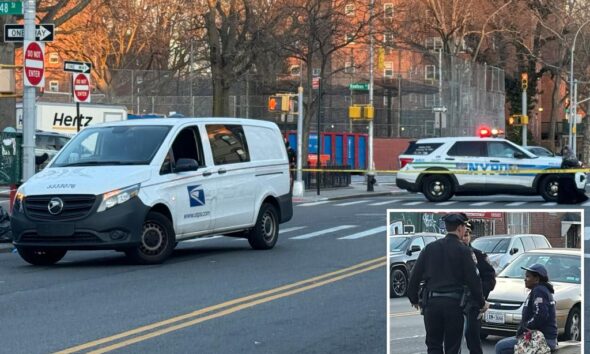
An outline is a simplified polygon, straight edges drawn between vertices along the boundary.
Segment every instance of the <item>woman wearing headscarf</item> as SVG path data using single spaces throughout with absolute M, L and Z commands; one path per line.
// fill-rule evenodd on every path
M 495 346 L 496 354 L 510 354 L 514 353 L 514 347 L 517 343 L 518 337 L 524 335 L 527 331 L 537 330 L 543 333 L 548 346 L 552 350 L 557 349 L 557 328 L 555 302 L 553 297 L 554 291 L 553 287 L 549 280 L 548 274 L 546 268 L 540 264 L 534 264 L 529 267 L 521 267 L 526 270 L 525 277 L 525 284 L 526 288 L 531 290 L 523 305 L 522 318 L 515 337 L 511 337 L 500 340 Z
M 583 191 L 578 191 L 575 180 L 575 173 L 563 173 L 559 175 L 558 182 L 558 191 L 557 200 L 558 204 L 575 204 L 583 202 L 589 199 L 588 198 Z M 562 156 L 562 162 L 561 167 L 562 169 L 581 168 L 582 164 L 577 158 L 570 146 L 564 146 L 561 152 Z

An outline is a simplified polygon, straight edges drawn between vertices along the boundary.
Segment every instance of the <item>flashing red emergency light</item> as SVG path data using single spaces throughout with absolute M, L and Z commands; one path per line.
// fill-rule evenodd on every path
M 483 138 L 486 137 L 491 137 L 492 133 L 489 128 L 480 128 L 479 131 L 479 136 Z

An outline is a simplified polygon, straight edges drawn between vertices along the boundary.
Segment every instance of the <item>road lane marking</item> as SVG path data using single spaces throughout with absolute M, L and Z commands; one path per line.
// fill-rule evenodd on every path
M 368 205 L 372 206 L 380 206 L 390 204 L 396 203 L 402 200 L 397 199 L 399 200 L 394 200 L 382 202 L 374 203 Z
M 528 203 L 526 202 L 514 202 L 506 204 L 506 206 L 518 206 Z
M 408 311 L 410 312 L 396 313 L 392 313 L 391 312 L 390 317 L 404 317 L 420 315 L 420 311 Z
M 316 202 L 313 202 L 298 204 L 296 206 L 304 207 L 320 205 L 330 203 L 330 201 L 320 201 Z
M 397 341 L 402 340 L 413 339 L 422 338 L 426 336 L 425 334 L 419 334 L 421 335 L 416 335 L 408 337 L 404 337 L 396 338 L 391 339 L 391 341 Z
M 279 234 L 287 233 L 290 232 L 295 231 L 306 228 L 306 226 L 300 226 L 298 227 L 293 227 L 285 229 L 281 229 L 279 230 Z
M 365 203 L 369 201 L 367 200 L 363 200 L 359 201 L 357 201 L 342 203 L 334 205 L 336 206 L 346 206 L 358 204 Z
M 339 231 L 356 227 L 355 225 L 343 225 L 339 226 L 327 229 L 298 236 L 293 237 L 289 238 L 292 240 L 296 240 L 307 239 L 320 236 L 326 234 Z
M 494 203 L 490 201 L 485 201 L 483 202 L 473 203 L 470 205 L 475 206 L 482 206 Z
M 445 205 L 449 205 L 457 203 L 457 201 L 445 201 L 447 202 L 442 202 L 436 203 L 436 205 L 445 206 Z
M 169 327 L 127 340 L 94 351 L 91 353 L 103 353 L 120 348 L 151 338 L 200 323 L 215 318 L 220 317 L 251 307 L 305 291 L 372 270 L 385 267 L 386 263 L 386 257 L 380 257 L 332 272 L 254 294 L 215 305 L 162 321 L 143 326 L 121 333 L 65 349 L 54 354 L 60 354 L 73 353 L 92 348 L 122 339 L 186 320 L 190 321 Z M 225 310 L 203 317 L 192 319 L 195 317 L 225 308 Z
M 541 205 L 546 206 L 555 206 L 558 204 L 555 202 L 546 202 L 548 203 L 544 203 Z
M 410 202 L 402 204 L 405 205 L 409 206 L 422 204 L 425 202 L 423 201 L 417 201 L 415 202 Z
M 590 201 L 588 201 L 586 202 L 582 204 L 580 205 L 582 206 L 590 206 Z
M 337 238 L 340 240 L 345 240 L 356 239 L 365 237 L 384 232 L 387 230 L 387 226 L 382 226 L 380 227 L 379 227 L 368 230 L 350 235 L 343 237 Z

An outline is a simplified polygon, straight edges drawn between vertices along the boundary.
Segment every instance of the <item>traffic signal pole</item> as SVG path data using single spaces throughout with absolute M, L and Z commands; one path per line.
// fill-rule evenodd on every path
M 303 196 L 304 189 L 304 185 L 302 179 L 302 160 L 303 120 L 303 87 L 299 85 L 298 92 L 298 108 L 297 131 L 297 170 L 296 179 L 293 185 L 293 196 Z
M 374 37 L 372 31 L 372 25 L 374 6 L 374 0 L 371 0 L 370 5 L 370 21 L 369 25 L 370 45 L 370 61 L 369 65 L 370 71 L 369 96 L 369 105 L 372 109 L 374 103 L 373 101 L 374 71 L 373 65 L 374 59 Z M 368 131 L 369 135 L 368 140 L 368 160 L 367 189 L 368 192 L 374 192 L 374 180 L 373 157 L 373 138 L 374 132 L 373 117 L 369 121 Z
M 23 143 L 22 147 L 23 154 L 22 177 L 24 182 L 33 176 L 35 172 L 35 157 L 34 153 L 35 143 L 35 130 L 36 118 L 35 105 L 36 87 L 32 86 L 23 85 Z M 35 24 L 36 4 L 35 0 L 27 0 L 23 2 L 24 8 L 24 41 L 35 41 Z M 25 57 L 25 53 L 23 53 L 23 61 Z
M 527 115 L 527 93 L 525 88 L 522 92 L 522 115 L 525 116 Z M 527 128 L 528 124 L 523 124 L 522 127 L 522 146 L 527 146 Z

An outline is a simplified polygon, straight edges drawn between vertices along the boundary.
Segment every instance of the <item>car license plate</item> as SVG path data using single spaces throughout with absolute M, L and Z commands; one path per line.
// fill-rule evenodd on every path
M 493 323 L 497 323 L 504 324 L 505 322 L 505 317 L 504 313 L 492 312 L 486 312 L 485 318 L 486 322 Z
M 64 237 L 72 236 L 75 232 L 75 228 L 73 223 L 41 223 L 37 225 L 37 232 L 39 236 L 46 236 L 55 237 L 59 236 Z

